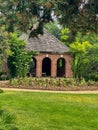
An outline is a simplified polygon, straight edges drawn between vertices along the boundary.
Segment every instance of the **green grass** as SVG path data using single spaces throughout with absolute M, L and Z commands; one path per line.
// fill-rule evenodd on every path
M 93 93 L 92 95 L 88 94 L 83 95 L 75 94 L 70 94 L 54 93 L 34 92 L 21 92 L 7 91 L 3 92 L 5 93 L 0 94 L 0 106 L 2 106 L 2 108 L 6 109 L 12 113 L 16 116 L 16 123 L 19 128 L 19 130 L 98 130 L 98 95 L 96 94 L 94 95 Z

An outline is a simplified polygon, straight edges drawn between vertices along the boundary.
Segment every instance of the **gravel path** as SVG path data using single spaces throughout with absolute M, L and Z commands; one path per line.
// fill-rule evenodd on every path
M 18 89 L 14 88 L 0 88 L 5 91 L 7 90 L 10 91 L 20 91 L 33 92 L 45 92 L 58 93 L 64 93 L 77 94 L 98 94 L 98 90 L 91 91 L 87 90 L 89 91 L 57 91 L 43 90 L 38 90 L 26 89 L 22 89 L 18 88 L 20 89 L 16 88 Z

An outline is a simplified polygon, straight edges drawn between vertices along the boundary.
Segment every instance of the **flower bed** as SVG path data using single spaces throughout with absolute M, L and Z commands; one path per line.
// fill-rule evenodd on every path
M 98 90 L 98 83 L 93 81 L 86 82 L 84 79 L 80 82 L 72 78 L 30 78 L 26 77 L 24 78 L 15 78 L 8 81 L 2 83 L 1 87 L 5 87 L 18 88 L 35 89 L 51 90 Z

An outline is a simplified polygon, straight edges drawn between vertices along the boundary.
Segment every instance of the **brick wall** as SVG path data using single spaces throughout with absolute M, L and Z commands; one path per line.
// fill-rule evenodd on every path
M 45 53 L 41 53 L 33 58 L 37 59 L 36 60 L 36 77 L 41 77 L 42 75 L 42 62 L 44 58 L 49 58 L 51 61 L 51 75 L 49 76 L 54 77 L 58 76 L 57 75 L 57 62 L 59 58 L 61 58 L 65 59 L 65 75 L 63 76 L 68 77 L 73 77 L 73 74 L 71 69 L 71 65 L 72 59 L 71 55 L 67 54 L 61 54 L 63 55 L 59 54 L 53 54 Z M 4 63 L 2 68 L 3 72 L 7 72 L 5 73 L 9 74 L 9 71 L 6 63 Z
M 55 54 L 43 53 L 38 54 L 40 55 L 35 56 L 36 62 L 36 75 L 37 77 L 41 77 L 42 75 L 42 62 L 44 58 L 49 58 L 51 61 L 51 77 L 56 77 L 57 75 L 57 62 L 59 58 L 61 58 L 65 59 L 65 77 L 73 77 L 72 70 L 71 69 L 71 65 L 72 59 L 71 55 L 67 54 L 61 54 L 63 55 L 59 54 Z

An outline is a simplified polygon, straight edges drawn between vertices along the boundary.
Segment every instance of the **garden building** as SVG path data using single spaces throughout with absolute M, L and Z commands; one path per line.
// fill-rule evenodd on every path
M 72 58 L 69 52 L 69 48 L 63 44 L 56 38 L 52 35 L 46 30 L 44 28 L 44 34 L 39 36 L 38 38 L 27 38 L 27 36 L 25 34 L 20 37 L 23 39 L 25 39 L 26 43 L 27 43 L 26 48 L 27 51 L 31 51 L 34 50 L 38 52 L 38 55 L 32 57 L 32 61 L 30 65 L 30 68 L 29 73 L 33 75 L 33 76 L 40 77 L 44 76 L 57 77 L 72 77 L 71 63 L 72 59 Z
M 32 57 L 32 60 L 30 64 L 29 75 L 35 76 L 38 77 L 46 76 L 53 77 L 73 77 L 71 67 L 72 57 L 69 51 L 69 48 L 63 44 L 56 38 L 52 35 L 46 30 L 44 28 L 44 34 L 39 36 L 37 37 L 39 38 L 27 38 L 29 37 L 25 34 L 23 34 L 20 38 L 24 40 L 27 44 L 26 45 L 26 50 L 29 51 L 36 51 L 39 53 L 36 56 Z M 6 70 L 6 66 L 7 65 L 3 66 L 3 70 Z

